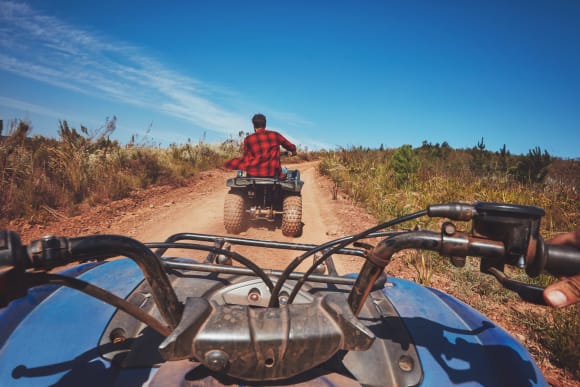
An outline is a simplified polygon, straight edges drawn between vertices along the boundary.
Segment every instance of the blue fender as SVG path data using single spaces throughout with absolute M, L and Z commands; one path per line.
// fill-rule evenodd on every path
M 421 286 L 413 282 L 395 278 L 389 278 L 389 285 L 383 289 L 383 293 L 392 303 L 402 319 L 415 344 L 423 367 L 424 375 L 422 386 L 462 385 L 493 386 L 544 386 L 548 385 L 536 364 L 524 346 L 505 331 L 474 309 L 447 294 L 437 290 Z
M 118 375 L 109 362 L 100 357 L 97 345 L 104 328 L 115 311 L 114 307 L 74 289 L 50 285 L 32 289 L 27 297 L 15 301 L 0 312 L 0 320 L 11 333 L 5 340 L 0 350 L 0 386 L 41 386 L 58 385 L 97 386 L 114 385 Z M 143 279 L 140 269 L 134 262 L 128 259 L 123 259 L 96 266 L 77 277 L 107 290 L 124 299 Z M 145 375 L 132 375 L 132 380 L 140 385 L 149 378 L 149 369 Z M 23 318 L 15 330 L 11 330 L 19 318 Z M 23 310 L 29 313 L 22 317 Z M 127 387 L 132 383 L 122 383 Z
M 80 292 L 66 287 L 44 286 L 32 289 L 27 297 L 15 301 L 0 311 L 0 386 L 46 386 L 50 385 L 99 386 L 109 385 L 140 386 L 150 380 L 158 369 L 118 369 L 99 355 L 98 345 L 102 332 L 115 311 L 113 307 Z M 423 371 L 422 386 L 465 385 L 504 386 L 540 386 L 547 385 L 539 369 L 525 348 L 504 330 L 467 305 L 440 291 L 424 287 L 409 281 L 389 277 L 388 285 L 382 291 L 395 307 L 407 329 L 417 349 Z M 101 264 L 82 265 L 63 274 L 72 275 L 109 291 L 124 299 L 139 285 L 143 277 L 137 265 L 128 258 Z

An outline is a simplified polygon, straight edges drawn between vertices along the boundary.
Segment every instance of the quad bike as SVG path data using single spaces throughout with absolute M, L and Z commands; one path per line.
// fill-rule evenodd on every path
M 461 383 L 492 386 L 547 385 L 541 373 L 525 348 L 498 326 L 473 309 L 445 293 L 400 279 L 385 276 L 385 268 L 396 252 L 406 249 L 431 250 L 451 259 L 452 264 L 462 267 L 467 256 L 481 258 L 480 270 L 496 277 L 501 284 L 530 302 L 542 304 L 542 288 L 510 279 L 504 272 L 505 265 L 523 268 L 532 278 L 545 271 L 558 276 L 580 273 L 580 250 L 547 244 L 538 233 L 543 210 L 538 207 L 479 202 L 472 205 L 455 203 L 438 205 L 382 224 L 358 234 L 315 245 L 257 240 L 190 233 L 175 234 L 164 242 L 144 244 L 129 238 L 110 234 L 70 238 L 47 236 L 23 246 L 16 232 L 0 232 L 0 350 L 0 386 L 90 386 L 299 385 L 442 386 Z M 264 270 L 234 250 L 236 245 L 270 250 L 273 257 L 279 249 L 297 251 L 297 256 L 284 271 Z M 439 231 L 387 229 L 422 216 L 446 218 Z M 364 262 L 358 274 L 339 276 L 332 259 L 337 255 L 357 256 Z M 200 254 L 199 260 L 167 256 L 169 249 L 190 249 Z M 311 268 L 303 273 L 295 272 L 297 265 L 312 258 Z M 366 238 L 382 239 L 374 248 Z M 66 269 L 57 274 L 53 269 L 67 264 Z
M 301 190 L 304 183 L 300 178 L 300 170 L 284 170 L 284 177 L 252 177 L 239 170 L 236 176 L 227 180 L 227 185 L 230 189 L 226 196 L 224 206 L 224 225 L 227 233 L 238 234 L 246 229 L 252 220 L 263 220 L 275 223 L 281 221 L 281 230 L 284 235 L 294 237 L 299 236 L 302 231 L 302 203 Z

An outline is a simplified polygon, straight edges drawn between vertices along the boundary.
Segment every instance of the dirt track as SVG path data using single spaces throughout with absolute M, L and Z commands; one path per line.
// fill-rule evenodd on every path
M 239 236 L 245 238 L 317 244 L 373 226 L 372 218 L 347 203 L 332 201 L 331 183 L 318 175 L 316 163 L 306 163 L 293 166 L 289 165 L 289 169 L 300 168 L 301 177 L 305 182 L 302 193 L 303 201 L 303 234 L 297 238 L 283 237 L 281 230 L 269 222 L 253 223 L 250 228 Z M 136 222 L 130 232 L 138 239 L 144 241 L 161 240 L 172 234 L 185 231 L 200 233 L 227 235 L 223 223 L 223 211 L 224 199 L 228 190 L 224 181 L 233 174 L 229 171 L 214 171 L 203 176 L 203 184 L 180 197 L 175 197 L 158 208 L 154 205 L 150 210 L 156 214 L 142 223 Z M 278 250 L 254 251 L 250 252 L 248 248 L 239 247 L 235 250 L 247 256 L 263 267 L 282 269 L 299 253 Z M 356 270 L 360 263 L 359 259 L 348 257 L 337 257 L 336 263 L 340 274 Z
M 25 222 L 8 225 L 10 229 L 20 232 L 24 243 L 47 234 L 63 236 L 76 236 L 94 234 L 119 234 L 132 237 L 144 242 L 161 242 L 174 233 L 188 232 L 223 235 L 228 235 L 223 224 L 223 214 L 224 200 L 228 190 L 226 183 L 227 178 L 233 176 L 234 172 L 223 170 L 214 170 L 198 174 L 186 187 L 159 187 L 135 192 L 132 197 L 111 203 L 92 206 L 85 206 L 79 209 L 80 215 L 66 218 L 55 211 L 51 212 L 54 220 L 46 224 L 32 224 Z M 319 176 L 316 161 L 287 166 L 291 169 L 298 168 L 305 183 L 302 191 L 303 203 L 303 234 L 297 238 L 284 237 L 279 229 L 266 222 L 254 224 L 239 237 L 316 244 L 361 231 L 376 224 L 375 220 L 344 197 L 332 201 L 332 184 L 327 178 Z M 270 250 L 249 252 L 247 248 L 240 247 L 235 249 L 264 268 L 283 269 L 299 252 L 287 252 L 279 250 Z M 335 260 L 339 274 L 356 271 L 360 264 L 360 258 L 338 256 Z M 170 255 L 191 256 L 191 251 L 172 251 Z

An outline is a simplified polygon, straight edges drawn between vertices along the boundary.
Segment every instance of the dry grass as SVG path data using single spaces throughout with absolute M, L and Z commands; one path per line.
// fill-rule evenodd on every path
M 215 146 L 201 141 L 195 144 L 174 145 L 164 149 L 132 143 L 126 146 L 109 140 L 109 136 L 115 129 L 115 119 L 107 120 L 103 127 L 93 132 L 83 127 L 78 131 L 69 127 L 66 121 L 61 122 L 57 140 L 37 136 L 30 138 L 30 123 L 22 121 L 10 122 L 7 133 L 0 136 L 0 222 L 4 223 L 11 219 L 23 217 L 39 220 L 47 211 L 38 211 L 43 208 L 58 208 L 61 212 L 71 214 L 80 202 L 104 203 L 126 197 L 132 190 L 158 184 L 180 185 L 200 171 L 221 166 L 224 160 L 238 154 L 240 139 L 231 139 Z
M 408 148 L 372 150 L 360 148 L 343 149 L 323 154 L 320 165 L 321 172 L 331 177 L 337 186 L 354 200 L 361 203 L 381 221 L 424 209 L 430 204 L 449 202 L 471 203 L 477 201 L 513 203 L 539 206 L 546 210 L 541 232 L 545 238 L 580 227 L 580 163 L 576 160 L 555 159 L 537 148 L 522 156 L 513 156 L 504 148 L 497 153 L 486 151 L 482 140 L 474 149 L 457 150 L 444 145 L 424 144 L 410 153 Z M 526 327 L 530 336 L 546 350 L 542 355 L 563 366 L 580 379 L 580 366 L 577 350 L 580 346 L 580 323 L 577 306 L 560 311 L 547 310 L 540 320 L 521 314 L 513 316 L 514 324 Z M 428 284 L 434 271 L 453 280 L 453 295 L 469 302 L 483 312 L 517 297 L 503 289 L 492 278 L 479 273 L 477 267 L 457 269 L 441 260 L 430 260 L 424 256 L 416 255 L 407 263 L 415 269 L 419 280 Z M 437 219 L 425 218 L 405 226 L 438 229 Z M 535 282 L 544 285 L 554 280 L 542 275 Z

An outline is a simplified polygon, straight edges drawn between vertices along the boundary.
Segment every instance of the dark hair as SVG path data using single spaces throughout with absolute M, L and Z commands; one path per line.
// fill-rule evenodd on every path
M 252 117 L 252 122 L 255 129 L 260 128 L 265 128 L 266 126 L 266 117 L 262 114 L 258 114 L 260 113 L 256 114 Z

